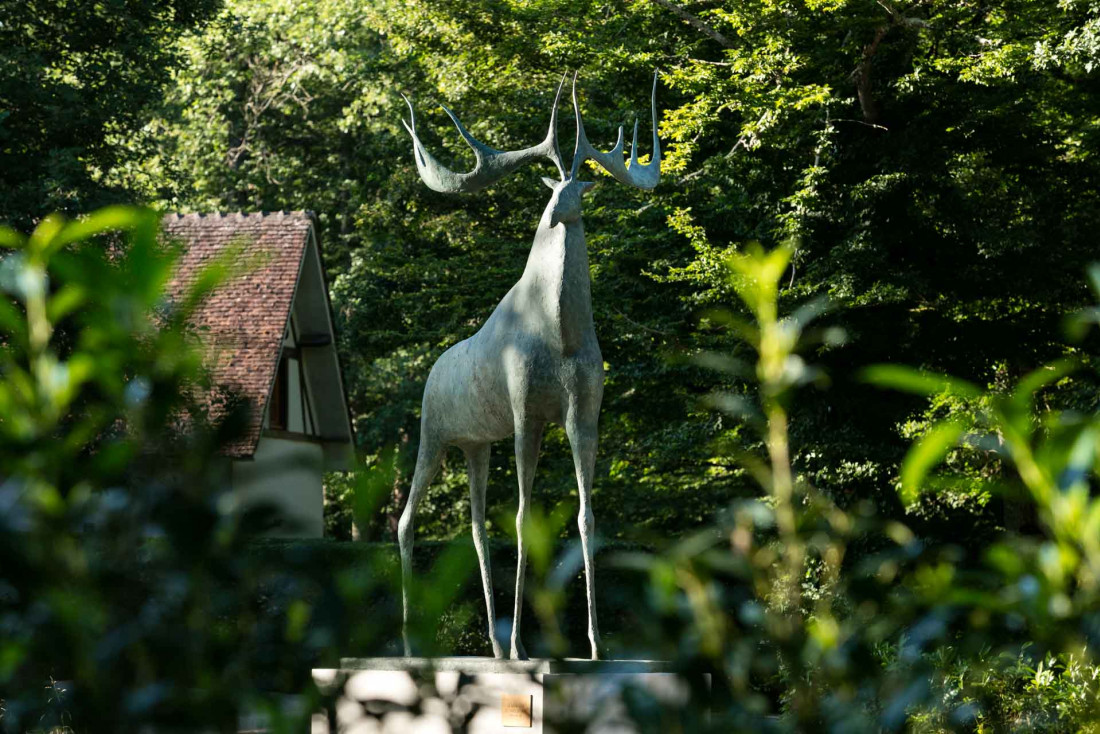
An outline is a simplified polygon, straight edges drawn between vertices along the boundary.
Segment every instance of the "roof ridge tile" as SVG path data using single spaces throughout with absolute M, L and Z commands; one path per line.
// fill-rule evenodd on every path
M 218 211 L 214 212 L 189 212 L 185 214 L 174 212 L 163 215 L 166 220 L 178 221 L 182 219 L 197 219 L 206 220 L 235 218 L 244 219 L 250 219 L 254 217 L 258 219 L 276 218 L 281 219 L 288 217 L 300 217 L 307 219 L 314 217 L 314 213 L 308 209 L 279 209 L 269 210 L 266 209 L 256 212 L 237 211 L 229 212 Z

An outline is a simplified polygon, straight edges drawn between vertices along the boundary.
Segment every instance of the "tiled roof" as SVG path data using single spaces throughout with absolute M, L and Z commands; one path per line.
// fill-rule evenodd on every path
M 239 458 L 253 456 L 261 432 L 263 416 L 274 378 L 312 220 L 307 212 L 277 212 L 253 214 L 168 215 L 163 222 L 164 235 L 183 244 L 184 249 L 178 269 L 168 288 L 170 298 L 182 295 L 203 267 L 231 246 L 242 247 L 242 260 L 251 263 L 258 255 L 258 262 L 219 286 L 196 311 L 192 323 L 208 354 L 215 384 L 248 399 L 252 409 L 247 431 L 241 439 L 224 449 L 226 455 Z

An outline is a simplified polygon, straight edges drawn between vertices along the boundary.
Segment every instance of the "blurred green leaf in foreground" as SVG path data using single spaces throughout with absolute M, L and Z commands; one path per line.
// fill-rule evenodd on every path
M 1062 360 L 1033 371 L 1010 390 L 990 393 L 964 380 L 893 365 L 874 365 L 862 373 L 868 383 L 925 396 L 952 395 L 977 407 L 966 423 L 954 415 L 930 426 L 914 444 L 901 466 L 899 488 L 905 503 L 952 485 L 952 476 L 938 468 L 957 445 L 990 452 L 1011 468 L 1006 476 L 990 476 L 982 490 L 1034 511 L 1039 525 L 1028 532 L 1004 528 L 979 557 L 968 553 L 960 539 L 919 538 L 901 523 L 881 519 L 870 501 L 842 510 L 792 467 L 789 410 L 800 386 L 827 382 L 802 356 L 841 336 L 809 325 L 827 306 L 816 302 L 784 314 L 780 284 L 794 248 L 787 244 L 767 252 L 753 245 L 730 257 L 727 268 L 739 311 L 711 314 L 751 350 L 755 365 L 744 364 L 740 345 L 730 355 L 701 354 L 700 363 L 745 378 L 741 391 L 711 395 L 711 404 L 760 432 L 763 451 L 737 457 L 761 486 L 760 500 L 735 503 L 722 521 L 655 554 L 619 554 L 618 563 L 646 573 L 650 615 L 630 639 L 635 651 L 677 660 L 683 672 L 711 674 L 711 717 L 698 718 L 703 703 L 672 713 L 665 730 L 987 731 L 1009 728 L 1076 731 L 1100 718 L 1100 576 L 1100 497 L 1095 496 L 1100 415 L 1043 408 L 1039 396 L 1080 366 Z M 1079 334 L 1091 321 L 1088 313 L 1069 319 Z M 634 714 L 645 721 L 645 707 Z
M 55 215 L 45 218 L 29 236 L 0 228 L 0 465 L 0 729 L 19 733 L 68 725 L 76 731 L 137 731 L 153 722 L 228 730 L 263 687 L 278 687 L 279 660 L 263 658 L 299 648 L 270 644 L 292 633 L 282 614 L 265 614 L 257 602 L 262 568 L 250 563 L 242 545 L 255 518 L 229 514 L 223 490 L 224 465 L 216 449 L 237 433 L 246 407 L 227 398 L 216 422 L 208 421 L 205 397 L 212 394 L 185 328 L 190 310 L 230 272 L 229 262 L 213 262 L 192 293 L 175 304 L 163 300 L 178 251 L 158 239 L 159 215 L 149 210 L 113 206 L 72 222 Z

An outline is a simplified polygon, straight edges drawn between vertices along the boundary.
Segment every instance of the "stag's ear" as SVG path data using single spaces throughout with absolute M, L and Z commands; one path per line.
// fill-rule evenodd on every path
M 544 184 L 552 190 L 556 189 L 556 187 L 559 182 L 554 179 L 547 177 L 542 177 L 541 179 Z
M 586 193 L 590 189 L 596 185 L 595 182 L 580 181 L 578 182 L 580 193 L 582 194 Z

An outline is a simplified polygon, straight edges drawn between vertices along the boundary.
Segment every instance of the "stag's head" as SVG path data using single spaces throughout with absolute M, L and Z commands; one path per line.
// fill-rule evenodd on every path
M 572 177 L 560 181 L 546 177 L 541 180 L 553 193 L 547 207 L 549 214 L 551 227 L 555 226 L 560 223 L 567 223 L 579 220 L 582 214 L 582 196 L 594 183 L 577 179 Z
M 585 132 L 576 89 L 576 73 L 573 79 L 572 97 L 576 122 L 576 143 L 571 166 L 566 170 L 558 145 L 557 114 L 565 77 L 559 85 L 553 105 L 548 133 L 543 141 L 537 145 L 516 151 L 498 151 L 476 140 L 449 109 L 443 108 L 474 153 L 476 160 L 475 168 L 467 173 L 456 173 L 443 166 L 426 150 L 417 136 L 415 116 L 411 102 L 405 98 L 410 110 L 410 122 L 402 121 L 413 140 L 415 159 L 418 171 L 429 188 L 441 192 L 474 192 L 486 187 L 523 164 L 541 158 L 546 158 L 556 166 L 561 180 L 543 178 L 544 183 L 554 191 L 550 202 L 551 226 L 580 219 L 581 213 L 581 196 L 593 183 L 578 179 L 585 160 L 593 160 L 618 181 L 643 189 L 653 189 L 659 181 L 660 155 L 655 97 L 657 76 L 655 72 L 651 97 L 653 133 L 653 151 L 651 163 L 643 165 L 638 162 L 638 121 L 635 122 L 630 162 L 628 166 L 623 157 L 623 128 L 619 127 L 617 144 L 607 153 L 598 151 L 589 142 Z

